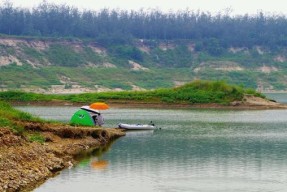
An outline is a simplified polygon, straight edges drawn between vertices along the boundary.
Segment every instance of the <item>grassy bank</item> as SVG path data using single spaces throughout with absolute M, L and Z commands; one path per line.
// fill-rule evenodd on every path
M 46 121 L 36 118 L 29 114 L 15 109 L 5 102 L 0 101 L 0 179 L 0 191 L 9 191 L 13 192 L 20 191 L 31 191 L 40 184 L 56 174 L 63 169 L 78 163 L 75 157 L 88 149 L 99 149 L 100 147 L 107 146 L 110 142 L 119 137 L 125 134 L 119 130 L 113 129 L 107 129 L 80 127 L 70 126 L 66 124 L 46 122 Z
M 38 118 L 34 117 L 28 113 L 19 111 L 19 110 L 14 109 L 11 105 L 5 102 L 1 101 L 0 102 L 0 127 L 7 127 L 11 129 L 15 132 L 18 133 L 22 133 L 24 130 L 24 128 L 18 125 L 16 122 L 21 121 L 28 121 L 41 122 L 42 120 Z
M 149 103 L 170 103 L 179 104 L 184 103 L 189 104 L 206 103 L 210 103 L 227 104 L 233 101 L 241 101 L 245 94 L 256 95 L 254 96 L 264 97 L 264 96 L 252 89 L 248 89 L 238 86 L 234 85 L 230 85 L 225 82 L 221 81 L 205 81 L 197 80 L 179 87 L 173 88 L 166 88 L 147 91 L 128 91 L 112 92 L 90 93 L 79 94 L 63 95 L 47 95 L 31 93 L 19 92 L 15 91 L 1 92 L 0 95 L 0 99 L 7 101 L 20 101 L 24 102 L 49 101 L 66 101 L 78 103 L 89 103 L 95 101 L 100 101 L 121 100 L 132 101 L 136 102 L 143 101 Z

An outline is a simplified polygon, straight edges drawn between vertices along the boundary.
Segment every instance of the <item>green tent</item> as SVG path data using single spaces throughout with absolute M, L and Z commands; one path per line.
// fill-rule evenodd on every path
M 81 109 L 74 113 L 74 114 L 71 118 L 70 123 L 76 125 L 91 126 L 95 126 L 95 124 L 90 114 L 85 110 L 84 110 Z

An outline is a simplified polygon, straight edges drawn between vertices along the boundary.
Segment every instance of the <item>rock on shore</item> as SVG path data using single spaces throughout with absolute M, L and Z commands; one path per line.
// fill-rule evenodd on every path
M 0 128 L 0 191 L 29 191 L 49 178 L 53 176 L 61 170 L 76 163 L 74 159 L 74 156 L 90 148 L 96 148 L 107 144 L 112 140 L 125 134 L 119 130 L 77 127 L 77 128 L 66 125 L 55 125 L 40 123 L 27 123 L 19 122 L 23 127 L 24 125 L 26 131 L 31 131 L 40 133 L 45 139 L 44 144 L 29 141 L 22 135 L 15 134 L 8 128 Z

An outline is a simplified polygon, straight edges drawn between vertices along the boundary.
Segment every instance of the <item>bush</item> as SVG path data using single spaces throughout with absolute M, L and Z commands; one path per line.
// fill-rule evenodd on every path
M 83 64 L 84 62 L 82 58 L 81 54 L 80 54 L 76 52 L 70 47 L 62 45 L 52 45 L 47 52 L 48 60 L 52 63 L 61 66 L 68 66 L 73 67 L 78 66 Z
M 143 61 L 143 55 L 141 51 L 137 48 L 132 46 L 126 45 L 116 45 L 118 46 L 113 46 L 109 47 L 108 51 L 114 56 L 117 58 L 119 58 L 141 62 Z

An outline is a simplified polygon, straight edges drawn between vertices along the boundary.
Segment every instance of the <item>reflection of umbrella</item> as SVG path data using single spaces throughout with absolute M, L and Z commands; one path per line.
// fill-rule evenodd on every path
M 106 103 L 100 102 L 95 102 L 97 103 L 92 103 L 89 107 L 93 109 L 100 110 L 105 110 L 109 108 L 109 107 Z
M 108 163 L 106 160 L 98 160 L 91 162 L 91 166 L 96 169 L 103 169 L 107 167 Z

